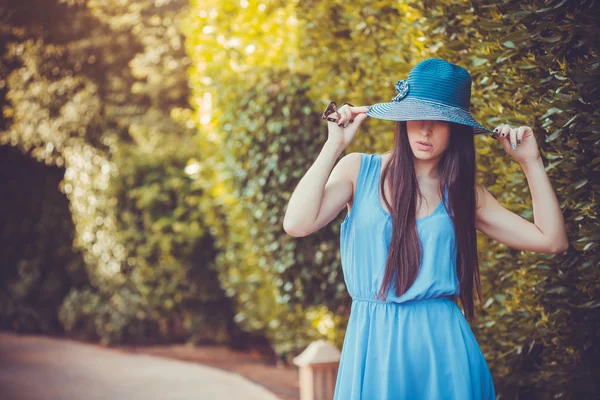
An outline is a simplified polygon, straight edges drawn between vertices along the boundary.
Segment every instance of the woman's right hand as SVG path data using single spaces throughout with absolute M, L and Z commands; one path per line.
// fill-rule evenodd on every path
M 368 117 L 366 113 L 370 108 L 369 106 L 352 107 L 352 106 L 345 104 L 337 110 L 339 114 L 339 117 L 336 122 L 327 121 L 328 127 L 328 141 L 338 146 L 343 150 L 350 144 L 363 121 Z M 337 117 L 336 113 L 329 116 Z M 350 119 L 354 122 L 349 123 Z

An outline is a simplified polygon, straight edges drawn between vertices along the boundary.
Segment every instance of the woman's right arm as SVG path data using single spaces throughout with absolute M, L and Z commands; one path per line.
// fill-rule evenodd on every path
M 357 164 L 356 157 L 360 157 L 360 153 L 351 153 L 346 155 L 333 167 L 335 162 L 343 150 L 340 146 L 330 142 L 326 142 L 317 158 L 296 187 L 289 201 L 283 223 L 284 230 L 289 234 L 296 237 L 306 236 L 318 230 L 329 223 L 339 214 L 341 210 L 351 199 L 353 192 L 353 183 L 350 175 Z
M 335 122 L 328 121 L 328 138 L 317 158 L 298 184 L 289 200 L 283 224 L 284 230 L 289 234 L 296 237 L 306 236 L 318 230 L 333 220 L 339 213 L 344 205 L 351 200 L 353 193 L 353 181 L 351 177 L 357 175 L 356 169 L 360 167 L 360 153 L 354 153 L 347 154 L 334 166 L 335 162 L 352 140 L 361 124 L 367 117 L 368 106 L 358 107 L 352 107 L 345 105 L 339 109 L 339 119 Z M 355 121 L 344 128 L 339 126 L 352 119 Z

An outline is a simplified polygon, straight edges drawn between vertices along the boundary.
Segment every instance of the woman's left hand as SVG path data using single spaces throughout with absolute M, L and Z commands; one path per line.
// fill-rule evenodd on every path
M 520 163 L 537 159 L 540 155 L 535 136 L 532 129 L 528 126 L 521 126 L 517 128 L 512 128 L 508 125 L 503 124 L 494 129 L 497 135 L 495 138 L 503 145 L 505 151 Z

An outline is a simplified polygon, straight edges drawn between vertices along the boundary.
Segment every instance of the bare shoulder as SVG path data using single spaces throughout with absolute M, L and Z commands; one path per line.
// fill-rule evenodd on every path
M 476 210 L 479 212 L 489 206 L 498 202 L 494 196 L 482 185 L 476 185 L 476 191 L 475 189 L 476 197 Z
M 356 167 L 356 168 L 360 167 L 360 165 L 361 153 L 357 152 L 351 152 L 353 153 L 349 153 L 342 157 L 338 163 L 345 168 L 351 168 Z
M 334 180 L 344 180 L 351 183 L 352 190 L 352 194 L 348 202 L 349 205 L 351 205 L 353 201 L 354 195 L 354 190 L 360 169 L 361 157 L 361 152 L 352 152 L 343 156 L 338 162 L 334 168 L 331 179 Z
M 484 186 L 478 185 L 475 186 L 476 202 L 476 211 L 479 211 L 482 207 L 484 203 L 487 196 L 487 195 L 491 195 Z
M 352 152 L 345 155 L 340 159 L 335 167 L 335 171 L 336 169 L 338 174 L 342 175 L 343 177 L 351 182 L 353 186 L 355 186 L 358 173 L 360 168 L 361 158 L 361 153 L 357 152 Z
M 476 216 L 480 219 L 485 210 L 490 208 L 499 203 L 495 198 L 484 186 L 480 185 L 476 185 L 475 188 L 476 188 L 475 192 L 476 196 Z
M 481 226 L 484 224 L 491 224 L 492 219 L 498 218 L 498 215 L 504 215 L 508 212 L 500 202 L 484 187 L 480 185 L 476 185 L 476 215 L 477 225 Z

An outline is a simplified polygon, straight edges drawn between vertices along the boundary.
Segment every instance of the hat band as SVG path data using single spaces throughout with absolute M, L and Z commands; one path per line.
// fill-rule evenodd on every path
M 410 94 L 404 98 L 409 97 L 416 99 L 420 101 L 427 102 L 433 104 L 437 106 L 441 106 L 451 108 L 459 108 L 467 112 L 469 112 L 470 111 L 466 108 L 459 105 L 451 105 L 437 101 L 435 101 L 415 95 L 410 95 Z

